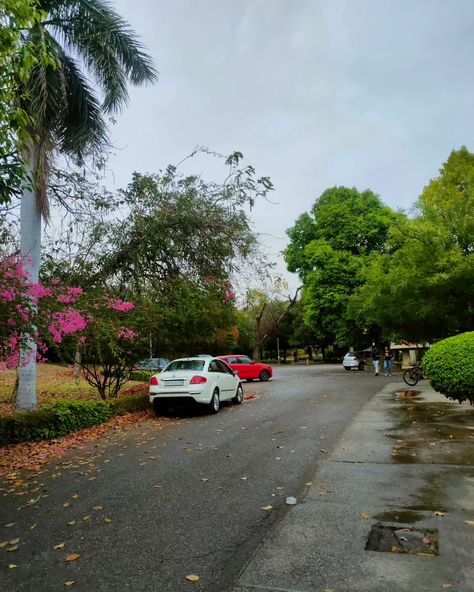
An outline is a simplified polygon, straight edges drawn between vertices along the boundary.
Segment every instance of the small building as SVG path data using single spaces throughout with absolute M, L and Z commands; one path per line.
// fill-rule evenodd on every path
M 395 361 L 401 363 L 401 368 L 403 369 L 411 367 L 421 360 L 424 354 L 430 347 L 430 343 L 415 343 L 408 341 L 403 341 L 399 343 L 391 343 L 390 348 L 393 352 Z

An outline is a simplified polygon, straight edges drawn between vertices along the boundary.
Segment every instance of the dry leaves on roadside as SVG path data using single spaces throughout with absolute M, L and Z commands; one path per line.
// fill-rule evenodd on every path
M 185 576 L 186 580 L 190 581 L 191 582 L 196 582 L 200 580 L 200 576 L 195 575 L 191 574 Z
M 273 510 L 273 507 L 270 505 L 268 505 L 261 508 L 261 509 L 265 511 L 269 511 Z
M 65 545 L 64 541 L 63 543 L 58 544 L 53 546 L 53 548 L 57 550 L 58 549 L 63 549 Z
M 446 515 L 446 512 L 439 511 L 435 511 L 434 514 L 434 516 L 438 517 L 442 517 Z
M 64 582 L 64 584 L 66 587 L 70 587 L 74 585 L 77 582 L 73 581 L 68 581 Z
M 154 422 L 165 424 L 154 417 L 150 411 L 140 411 L 126 414 L 112 418 L 106 423 L 79 431 L 57 439 L 35 442 L 27 442 L 3 447 L 0 462 L 0 475 L 6 475 L 16 471 L 25 469 L 31 471 L 39 470 L 52 458 L 62 458 L 69 450 L 83 447 L 89 441 L 98 439 L 111 429 L 122 427 L 132 426 L 138 422 L 153 418 Z
M 76 561 L 80 556 L 80 554 L 78 553 L 73 553 L 75 554 L 71 554 L 67 556 L 66 555 L 65 561 L 69 562 Z
M 366 520 L 370 519 L 370 518 L 369 514 L 365 513 L 360 513 L 360 517 Z

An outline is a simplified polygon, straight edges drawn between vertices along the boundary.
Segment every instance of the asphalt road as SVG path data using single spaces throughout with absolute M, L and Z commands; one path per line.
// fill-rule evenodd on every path
M 350 420 L 387 379 L 366 373 L 346 372 L 340 366 L 278 367 L 271 382 L 245 384 L 246 394 L 256 392 L 256 397 L 239 406 L 224 406 L 217 416 L 209 416 L 194 410 L 180 411 L 162 427 L 154 419 L 126 432 L 118 430 L 83 450 L 70 453 L 63 460 L 32 479 L 27 495 L 7 494 L 0 498 L 0 542 L 20 538 L 17 550 L 9 552 L 0 547 L 0 583 L 11 590 L 40 592 L 66 589 L 65 582 L 75 582 L 71 589 L 87 592 L 125 590 L 140 592 L 158 592 L 188 590 L 222 592 L 231 589 L 242 570 L 282 516 L 292 509 L 284 503 L 287 495 L 302 499 L 311 484 L 318 466 L 331 451 Z M 192 584 L 184 578 L 191 574 L 199 576 L 200 580 Z M 81 554 L 75 561 L 65 562 L 67 555 Z

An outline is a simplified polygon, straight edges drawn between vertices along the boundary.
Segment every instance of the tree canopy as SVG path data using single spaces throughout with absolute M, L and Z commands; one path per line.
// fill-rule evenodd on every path
M 305 322 L 314 332 L 321 345 L 344 345 L 357 338 L 362 330 L 347 314 L 348 301 L 354 290 L 364 282 L 362 272 L 373 254 L 385 252 L 389 227 L 400 217 L 382 203 L 379 197 L 370 190 L 359 192 L 356 188 L 335 187 L 325 191 L 317 200 L 309 213 L 304 213 L 288 231 L 290 243 L 285 252 L 288 269 L 299 274 L 304 284 L 303 301 Z
M 365 283 L 358 289 L 351 302 L 351 315 L 358 320 L 365 319 L 383 326 L 387 333 L 403 338 L 426 340 L 444 337 L 455 332 L 472 330 L 474 321 L 474 308 L 472 287 L 474 282 L 474 155 L 464 147 L 452 153 L 442 167 L 439 176 L 431 180 L 422 193 L 416 204 L 412 218 L 399 227 L 394 229 L 390 237 L 391 253 L 381 253 L 364 272 Z

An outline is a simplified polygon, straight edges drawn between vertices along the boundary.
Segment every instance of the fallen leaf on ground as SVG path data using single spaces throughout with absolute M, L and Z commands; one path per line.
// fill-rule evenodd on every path
M 30 526 L 30 530 L 36 529 L 35 528 L 39 525 L 36 523 Z
M 274 489 L 279 490 L 281 490 L 285 488 L 283 486 L 279 486 Z
M 365 513 L 360 513 L 361 518 L 365 519 L 366 520 L 370 519 L 370 518 L 369 514 Z
M 71 496 L 71 499 L 78 499 L 79 495 L 77 494 L 75 494 Z
M 7 542 L 9 543 L 7 544 L 14 545 L 16 544 L 19 543 L 20 539 L 20 537 L 13 539 Z
M 312 481 L 310 481 L 306 483 L 305 486 L 309 487 L 312 486 Z
M 323 449 L 320 449 L 320 452 L 323 453 L 327 453 L 327 450 Z
M 6 547 L 8 543 L 8 541 L 3 541 L 5 542 L 0 542 L 0 549 Z
M 86 521 L 90 519 L 90 515 L 86 515 L 81 518 L 83 519 L 81 520 Z
M 430 538 L 428 537 L 423 537 L 422 542 L 425 544 L 430 544 L 432 542 Z
M 185 576 L 186 580 L 187 580 L 191 582 L 195 582 L 199 581 L 200 577 L 201 576 L 193 575 L 187 575 Z
M 64 560 L 69 562 L 77 560 L 80 556 L 80 554 L 78 553 L 68 555 Z
M 67 524 L 71 526 L 76 524 L 76 520 L 72 520 L 67 523 Z
M 261 508 L 262 510 L 266 511 L 270 511 L 274 508 L 270 505 L 268 505 L 266 506 Z
M 469 520 L 466 520 L 465 523 L 469 525 L 474 526 L 474 519 L 473 521 Z
M 203 482 L 207 482 L 210 480 L 207 478 L 201 478 L 201 481 Z
M 73 586 L 76 582 L 74 581 L 67 581 L 63 584 L 68 587 L 69 587 Z
M 5 528 L 9 528 L 14 526 L 16 524 L 14 523 L 7 523 L 9 524 L 5 524 Z
M 7 551 L 10 552 L 18 550 L 18 545 L 16 545 L 10 548 L 7 548 Z
M 398 553 L 400 549 L 395 545 L 391 547 L 391 552 L 394 553 Z
M 15 564 L 12 563 L 8 565 L 9 569 L 13 569 L 19 567 Z
M 443 583 L 441 587 L 446 589 L 447 588 L 453 587 L 452 586 L 452 584 L 448 583 Z
M 103 509 L 103 506 L 99 505 L 95 506 L 94 506 L 91 508 L 95 511 L 99 511 Z
M 247 477 L 245 476 L 240 478 L 242 480 L 247 480 Z
M 63 508 L 67 508 L 71 505 L 70 504 L 69 502 L 65 502 L 64 504 L 63 502 Z
M 104 517 L 104 522 L 109 523 L 113 522 L 112 521 L 112 519 L 107 517 L 105 519 Z
M 64 542 L 53 546 L 54 549 L 60 549 L 64 548 L 65 544 Z
M 447 513 L 440 511 L 435 511 L 434 514 L 435 516 L 440 517 L 446 516 L 444 515 Z

